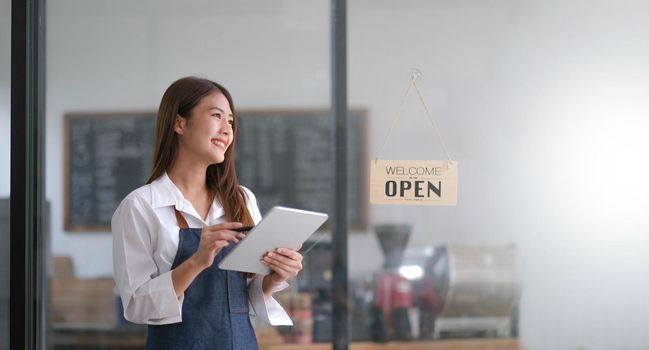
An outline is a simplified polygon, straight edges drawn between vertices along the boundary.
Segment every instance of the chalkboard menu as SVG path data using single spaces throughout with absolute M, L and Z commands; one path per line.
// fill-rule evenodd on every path
M 237 149 L 237 171 L 240 183 L 249 188 L 255 193 L 262 215 L 274 205 L 279 205 L 329 213 L 331 216 L 334 194 L 331 125 L 330 111 L 324 110 L 318 111 L 309 110 L 305 111 L 239 111 Z M 366 185 L 365 181 L 366 151 L 366 111 L 354 110 L 349 112 L 347 149 L 348 163 L 348 212 L 349 222 L 352 227 L 360 229 L 366 227 Z
M 128 193 L 144 184 L 151 172 L 155 121 L 155 113 L 134 113 L 132 114 L 70 114 L 65 117 L 66 146 L 65 207 L 65 229 L 69 231 L 109 231 L 111 217 L 121 201 Z
M 279 205 L 332 213 L 333 197 L 333 171 L 330 114 L 327 110 L 272 111 L 238 111 L 237 168 L 240 183 L 255 192 L 262 215 L 274 205 Z M 71 114 L 65 116 L 65 230 L 70 231 L 109 231 L 112 215 L 123 198 L 134 189 L 143 186 L 151 172 L 155 121 L 155 113 Z M 356 228 L 364 228 L 366 224 L 366 186 L 365 181 L 366 111 L 350 111 L 348 135 L 348 196 L 350 224 Z

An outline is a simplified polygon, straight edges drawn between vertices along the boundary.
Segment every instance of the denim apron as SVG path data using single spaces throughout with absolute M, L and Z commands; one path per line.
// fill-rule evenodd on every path
M 259 349 L 249 315 L 247 281 L 244 275 L 239 272 L 222 270 L 218 268 L 218 263 L 235 245 L 231 243 L 217 254 L 213 264 L 198 275 L 184 293 L 184 300 L 182 306 L 182 322 L 162 325 L 149 325 L 146 345 L 146 349 L 155 350 L 199 350 L 216 349 L 220 350 Z M 198 249 L 201 232 L 201 228 L 189 228 L 183 216 L 176 209 L 176 217 L 180 228 L 178 249 L 172 267 L 174 269 L 194 254 Z

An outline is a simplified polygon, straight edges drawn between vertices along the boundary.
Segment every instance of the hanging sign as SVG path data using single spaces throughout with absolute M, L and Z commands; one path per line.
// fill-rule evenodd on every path
M 429 110 L 417 86 L 416 81 L 421 78 L 422 74 L 418 69 L 412 69 L 410 83 L 402 99 L 395 119 L 386 136 L 375 160 L 371 161 L 370 202 L 376 204 L 436 205 L 446 205 L 453 206 L 457 204 L 457 186 L 458 162 L 452 160 L 442 138 L 440 131 Z M 411 88 L 414 88 L 419 99 L 448 159 L 444 161 L 424 160 L 383 160 L 379 157 L 400 117 L 401 109 Z
M 374 204 L 436 205 L 446 205 L 453 206 L 457 204 L 457 188 L 458 166 L 457 161 L 409 160 L 377 160 L 371 161 L 370 202 Z

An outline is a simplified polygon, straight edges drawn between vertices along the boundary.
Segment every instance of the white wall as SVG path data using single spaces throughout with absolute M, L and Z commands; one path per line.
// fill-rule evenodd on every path
M 645 18 L 649 5 L 639 1 L 464 1 L 351 1 L 349 12 L 349 104 L 369 109 L 369 155 L 374 158 L 406 87 L 409 67 L 417 67 L 425 73 L 419 87 L 440 127 L 451 155 L 461 163 L 458 207 L 404 207 L 370 206 L 371 223 L 402 221 L 415 223 L 410 247 L 446 243 L 503 245 L 515 243 L 519 250 L 523 290 L 521 322 L 522 339 L 529 349 L 637 349 L 649 347 L 649 335 L 644 330 L 649 311 L 649 284 L 642 279 L 649 271 L 649 257 L 643 249 L 649 242 L 649 224 L 646 215 L 649 187 L 643 180 L 649 168 L 647 154 L 649 67 L 649 23 Z M 63 0 L 48 3 L 47 148 L 47 196 L 52 202 L 54 254 L 72 254 L 81 277 L 105 276 L 111 274 L 111 242 L 109 234 L 63 232 L 63 138 L 63 113 L 76 111 L 155 110 L 164 89 L 179 76 L 197 74 L 217 79 L 232 90 L 239 108 L 266 107 L 320 107 L 329 105 L 329 11 L 328 2 L 272 1 L 263 2 L 157 1 L 87 1 Z M 413 94 L 407 102 L 402 120 L 381 157 L 444 158 L 442 150 Z M 350 236 L 351 275 L 355 278 L 380 266 L 382 258 L 374 237 L 366 232 Z

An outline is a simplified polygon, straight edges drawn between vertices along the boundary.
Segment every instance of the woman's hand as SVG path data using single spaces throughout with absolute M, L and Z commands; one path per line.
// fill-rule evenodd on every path
M 229 241 L 237 243 L 246 236 L 244 233 L 240 232 L 231 231 L 231 229 L 242 227 L 242 224 L 238 222 L 231 222 L 207 226 L 202 228 L 199 246 L 197 250 L 192 257 L 195 263 L 203 269 L 210 267 L 213 263 L 215 256 L 219 253 L 221 249 L 229 245 Z
M 232 222 L 203 227 L 201 232 L 201 236 L 199 246 L 196 252 L 188 259 L 172 270 L 172 281 L 177 298 L 181 296 L 200 272 L 212 265 L 215 257 L 223 247 L 229 245 L 229 240 L 236 243 L 245 236 L 245 234 L 231 230 L 242 226 L 242 224 L 237 222 Z
M 274 251 L 268 252 L 262 257 L 261 262 L 272 270 L 272 272 L 264 278 L 263 288 L 264 296 L 269 297 L 272 293 L 274 287 L 290 278 L 296 277 L 303 267 L 302 264 L 303 256 L 295 250 L 287 248 L 279 248 Z

